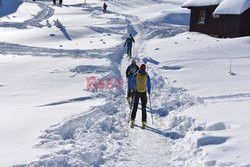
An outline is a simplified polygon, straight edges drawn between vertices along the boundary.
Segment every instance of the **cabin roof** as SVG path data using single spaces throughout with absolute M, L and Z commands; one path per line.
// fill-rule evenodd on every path
M 250 8 L 250 0 L 224 0 L 224 1 L 220 3 L 220 4 L 216 9 L 214 12 L 214 14 L 237 14 L 237 15 L 241 14 L 245 11 Z
M 182 6 L 182 7 L 187 8 L 191 7 L 195 7 L 208 6 L 218 5 L 224 0 L 187 0 Z
M 230 14 L 239 15 L 243 13 L 245 11 L 250 8 L 250 0 L 187 0 L 182 6 L 182 7 L 187 8 L 194 7 L 211 6 L 218 5 L 213 14 L 219 14 L 217 15 L 224 14 Z

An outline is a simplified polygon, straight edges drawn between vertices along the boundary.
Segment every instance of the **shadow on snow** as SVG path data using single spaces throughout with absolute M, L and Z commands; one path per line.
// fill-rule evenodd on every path
M 159 135 L 161 135 L 165 137 L 170 138 L 174 140 L 176 140 L 184 137 L 185 136 L 176 132 L 165 132 L 161 130 L 148 126 L 145 126 L 147 127 L 143 130 L 151 131 L 149 132 L 155 133 Z M 134 126 L 141 128 L 140 126 L 136 125 Z
M 10 1 L 12 0 L 0 0 L 0 17 L 6 16 L 16 12 L 20 5 L 23 3 L 22 0 Z
M 87 100 L 93 99 L 93 97 L 78 97 L 80 98 L 76 98 L 65 100 L 60 101 L 47 104 L 38 106 L 36 107 L 41 107 L 52 106 L 66 104 L 68 103 L 79 102 Z
M 72 40 L 70 36 L 64 26 L 63 26 L 59 28 L 60 30 L 64 35 L 67 40 Z

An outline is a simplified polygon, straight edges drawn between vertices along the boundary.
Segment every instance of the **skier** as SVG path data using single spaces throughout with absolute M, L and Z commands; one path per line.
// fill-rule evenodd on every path
M 132 106 L 133 92 L 131 86 L 131 79 L 135 72 L 136 73 L 139 69 L 139 68 L 136 64 L 136 60 L 134 59 L 132 59 L 131 64 L 127 67 L 126 72 L 126 76 L 128 84 L 127 98 L 128 102 L 130 105 L 131 106 Z
M 132 55 L 132 53 L 131 55 L 132 51 L 132 43 L 134 42 L 135 44 L 135 41 L 131 33 L 128 38 L 127 38 L 125 42 L 124 47 L 127 45 L 127 54 L 130 59 Z
M 105 2 L 103 5 L 103 13 L 107 13 L 107 4 Z
M 149 75 L 146 72 L 146 65 L 144 64 L 143 63 L 140 67 L 140 68 L 133 76 L 131 80 L 131 86 L 134 91 L 135 91 L 134 96 L 134 103 L 132 112 L 131 117 L 131 128 L 134 128 L 135 119 L 138 106 L 139 98 L 141 99 L 142 109 L 142 129 L 144 129 L 146 125 L 147 117 L 146 111 L 147 99 L 147 91 L 150 96 L 151 90 L 151 83 Z
M 56 0 L 53 0 L 53 5 L 56 5 Z

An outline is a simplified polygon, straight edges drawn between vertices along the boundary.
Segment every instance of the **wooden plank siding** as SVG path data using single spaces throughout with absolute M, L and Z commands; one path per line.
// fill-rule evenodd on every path
M 243 13 L 241 18 L 240 21 L 240 28 L 241 26 L 240 32 L 240 36 L 250 36 L 250 9 L 249 9 Z

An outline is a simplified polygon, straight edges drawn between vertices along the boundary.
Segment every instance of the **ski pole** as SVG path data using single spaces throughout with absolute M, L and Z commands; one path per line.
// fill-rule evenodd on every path
M 153 118 L 152 109 L 151 104 L 151 100 L 150 95 L 149 93 L 149 98 L 150 108 L 152 121 L 152 125 L 154 125 Z

